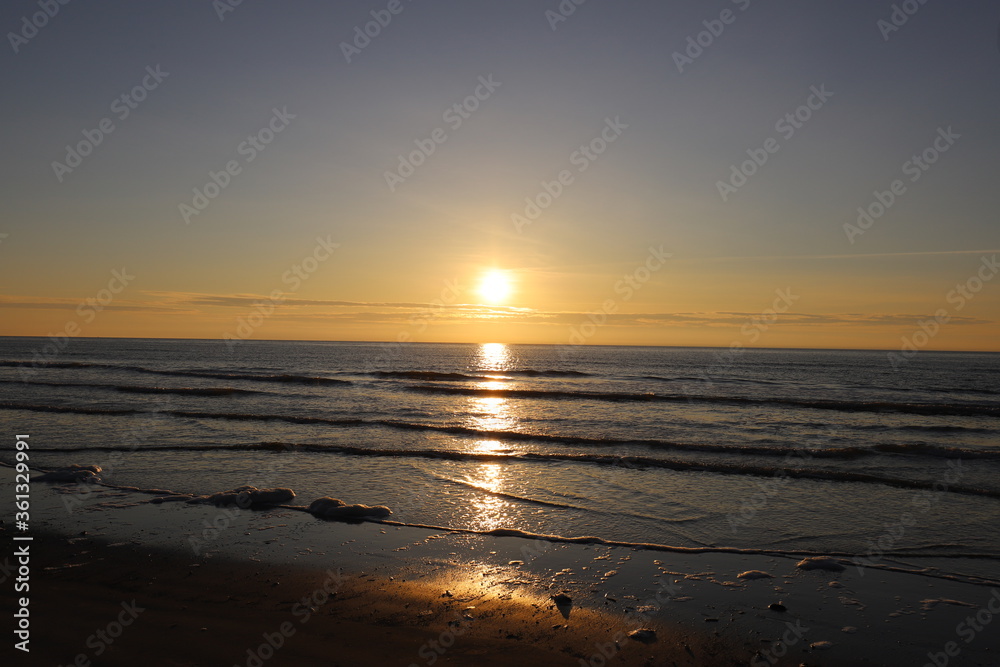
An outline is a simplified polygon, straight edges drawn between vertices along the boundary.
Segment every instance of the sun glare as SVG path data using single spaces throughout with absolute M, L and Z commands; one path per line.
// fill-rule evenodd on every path
M 509 297 L 511 290 L 511 282 L 509 277 L 506 272 L 499 270 L 491 270 L 483 276 L 479 288 L 479 294 L 486 303 L 491 304 L 498 304 L 503 302 Z

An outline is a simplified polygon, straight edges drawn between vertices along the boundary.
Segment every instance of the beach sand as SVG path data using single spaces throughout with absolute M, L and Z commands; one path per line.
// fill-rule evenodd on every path
M 38 553 L 31 600 L 33 633 L 30 664 L 71 664 L 130 665 L 404 665 L 415 664 L 482 665 L 578 665 L 577 654 L 604 640 L 608 651 L 618 652 L 609 640 L 616 632 L 630 629 L 620 614 L 588 609 L 571 611 L 568 622 L 553 604 L 543 599 L 488 594 L 471 585 L 454 586 L 447 597 L 438 585 L 347 573 L 339 580 L 326 572 L 293 566 L 216 559 L 203 564 L 177 554 L 127 544 L 111 547 L 100 540 L 37 536 L 32 548 Z M 676 629 L 672 632 L 658 624 L 658 641 L 651 645 L 623 639 L 618 660 L 623 664 L 739 664 L 737 653 L 721 637 Z M 102 640 L 97 633 L 124 614 L 129 625 L 97 656 Z
M 30 607 L 32 628 L 30 658 L 17 664 L 174 665 L 662 665 L 922 665 L 953 640 L 961 653 L 951 664 L 1000 665 L 1000 634 L 985 628 L 967 643 L 955 628 L 1000 596 L 997 588 L 880 569 L 803 570 L 793 558 L 766 555 L 669 553 L 602 545 L 568 544 L 363 523 L 327 522 L 288 508 L 233 512 L 211 506 L 180 503 L 148 504 L 149 495 L 99 488 L 70 513 L 64 501 L 78 491 L 72 486 L 34 484 Z M 6 608 L 14 607 L 9 575 L 0 595 Z M 655 631 L 655 636 L 630 639 L 626 635 L 641 628 Z M 738 578 L 749 569 L 772 575 L 761 579 Z M 555 605 L 552 595 L 571 596 L 571 605 Z M 2 531 L 9 545 L 10 525 Z

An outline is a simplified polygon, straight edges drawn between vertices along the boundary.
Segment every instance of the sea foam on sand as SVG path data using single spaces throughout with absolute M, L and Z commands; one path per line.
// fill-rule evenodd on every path
M 308 512 L 320 518 L 353 518 L 357 519 L 370 518 L 383 518 L 393 513 L 387 506 L 370 506 L 362 504 L 347 505 L 343 500 L 330 497 L 323 497 L 313 501 L 308 508 Z

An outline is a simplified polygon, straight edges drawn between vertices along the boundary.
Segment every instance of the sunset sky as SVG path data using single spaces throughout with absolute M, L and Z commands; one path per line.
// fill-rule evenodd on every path
M 70 3 L 31 26 L 40 4 L 18 0 L 0 8 L 5 111 L 0 169 L 4 192 L 0 237 L 0 335 L 290 339 L 803 347 L 898 348 L 925 324 L 927 349 L 1000 350 L 1000 302 L 997 159 L 1000 154 L 1000 6 L 991 2 L 925 3 L 913 15 L 893 14 L 893 2 L 634 1 L 572 0 L 310 2 Z M 859 207 L 884 214 L 858 224 Z

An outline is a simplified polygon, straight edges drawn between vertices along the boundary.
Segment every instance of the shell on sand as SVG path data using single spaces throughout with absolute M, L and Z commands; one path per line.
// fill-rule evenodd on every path
M 361 504 L 349 505 L 338 499 L 330 497 L 324 497 L 314 500 L 307 510 L 315 516 L 323 518 L 345 518 L 352 519 L 375 518 L 383 518 L 393 513 L 387 506 L 369 506 Z
M 628 634 L 629 638 L 642 643 L 654 643 L 657 639 L 655 630 L 642 628 L 633 631 Z

